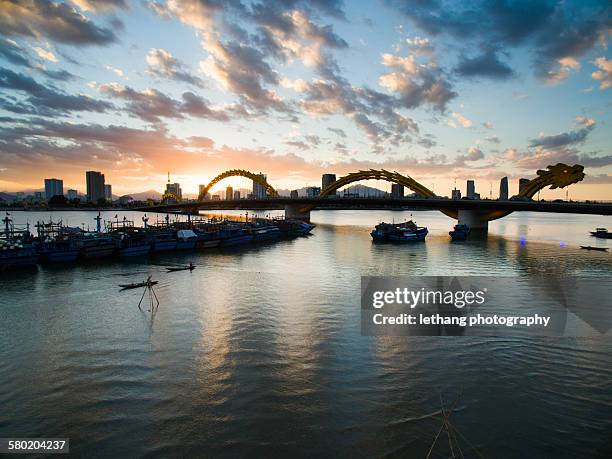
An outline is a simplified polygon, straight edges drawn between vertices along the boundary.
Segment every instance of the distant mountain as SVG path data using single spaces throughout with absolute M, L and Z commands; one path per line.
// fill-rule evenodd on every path
M 147 199 L 160 200 L 162 195 L 162 194 L 157 191 L 153 190 L 147 190 L 147 191 L 136 193 L 128 193 L 129 196 L 132 196 L 133 199 L 137 201 L 146 201 Z

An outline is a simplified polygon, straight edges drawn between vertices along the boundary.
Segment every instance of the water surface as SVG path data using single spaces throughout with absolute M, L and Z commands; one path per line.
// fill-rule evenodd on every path
M 461 440 L 466 456 L 505 457 L 606 457 L 612 450 L 612 341 L 608 339 L 563 338 L 373 338 L 360 335 L 360 276 L 365 275 L 497 275 L 520 277 L 522 289 L 529 289 L 534 274 L 610 276 L 612 254 L 582 251 L 578 245 L 612 245 L 588 236 L 588 231 L 600 226 L 612 227 L 611 217 L 522 213 L 491 223 L 489 239 L 451 245 L 447 234 L 453 221 L 436 212 L 413 212 L 413 218 L 431 230 L 425 244 L 373 245 L 368 233 L 376 222 L 409 219 L 410 212 L 320 211 L 311 214 L 317 226 L 311 237 L 230 250 L 156 256 L 126 262 L 108 261 L 61 267 L 45 267 L 26 274 L 2 276 L 0 288 L 0 437 L 70 436 L 72 453 L 82 457 L 125 456 L 301 456 L 424 457 L 439 427 L 440 395 L 449 404 L 461 393 L 452 422 L 465 438 Z M 160 282 L 156 289 L 161 305 L 155 314 L 136 308 L 142 293 L 137 290 L 119 292 L 116 284 L 141 280 L 150 274 Z M 93 213 L 69 212 L 52 214 L 73 225 L 93 224 Z M 165 273 L 165 266 L 192 261 L 199 267 L 192 272 Z M 16 223 L 32 222 L 49 216 L 41 213 L 14 212 Z M 433 457 L 447 457 L 448 451 L 441 443 Z

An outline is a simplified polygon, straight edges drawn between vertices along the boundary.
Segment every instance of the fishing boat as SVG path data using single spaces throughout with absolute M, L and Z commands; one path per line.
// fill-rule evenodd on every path
M 195 249 L 198 238 L 197 234 L 191 229 L 180 229 L 176 231 L 177 247 L 176 245 L 177 250 L 191 250 Z
M 168 272 L 184 271 L 185 270 L 193 271 L 196 267 L 193 263 L 190 263 L 190 264 L 186 266 L 174 267 L 168 267 L 166 268 Z
M 276 240 L 281 237 L 281 233 L 279 228 L 275 226 L 264 221 L 257 221 L 252 223 L 251 230 L 253 237 L 253 242 L 264 242 Z
M 147 287 L 152 286 L 158 284 L 158 281 L 147 280 L 147 281 L 137 283 L 123 284 L 119 284 L 119 288 L 120 286 L 122 290 L 124 290 Z
M 84 233 L 74 241 L 79 251 L 80 258 L 87 260 L 111 257 L 115 250 L 115 241 L 109 236 L 98 233 Z
M 453 230 L 448 233 L 453 241 L 462 241 L 466 240 L 470 232 L 470 229 L 468 225 L 462 224 L 459 224 L 455 225 Z
M 220 229 L 219 234 L 221 238 L 221 247 L 247 244 L 253 241 L 253 234 L 246 229 L 241 226 L 233 224 L 227 224 Z
M 608 232 L 606 228 L 596 228 L 596 230 L 590 232 L 591 235 L 598 238 L 608 239 L 612 239 L 612 232 Z
M 411 220 L 406 222 L 395 224 L 391 224 L 383 222 L 377 225 L 371 233 L 374 242 L 403 242 L 424 241 L 429 229 L 425 227 L 419 227 Z
M 581 245 L 580 247 L 581 249 L 597 251 L 602 251 L 607 252 L 609 248 L 605 247 L 601 247 L 587 246 L 583 246 Z
M 315 226 L 315 225 L 298 220 L 292 219 L 279 218 L 275 218 L 270 221 L 271 224 L 277 227 L 280 231 L 281 237 L 286 238 L 291 238 L 299 236 L 305 236 L 309 234 Z
M 51 221 L 47 223 L 43 222 L 37 222 L 37 230 L 38 240 L 37 249 L 42 262 L 53 263 L 63 263 L 76 261 L 79 255 L 79 248 L 76 243 L 76 236 L 80 233 L 80 229 L 67 228 L 62 225 L 62 221 L 55 223 Z
M 151 243 L 146 231 L 144 229 L 135 227 L 133 222 L 124 217 L 122 221 L 111 221 L 107 223 L 107 233 L 115 240 L 115 254 L 121 258 L 143 256 L 148 254 L 151 248 Z
M 151 252 L 156 253 L 171 251 L 176 250 L 177 246 L 177 240 L 175 236 L 172 231 L 168 230 L 151 230 L 146 234 L 148 234 L 149 240 L 151 244 Z
M 210 230 L 210 229 L 203 228 L 201 229 L 196 229 L 195 231 L 198 237 L 196 244 L 196 249 L 204 249 L 218 247 L 221 242 L 221 238 L 217 229 Z
M 4 271 L 15 268 L 24 267 L 31 267 L 35 266 L 39 258 L 39 256 L 33 243 L 33 238 L 29 231 L 29 225 L 24 229 L 19 229 L 14 226 L 8 212 L 3 220 L 5 224 L 5 231 L 0 237 L 0 270 Z

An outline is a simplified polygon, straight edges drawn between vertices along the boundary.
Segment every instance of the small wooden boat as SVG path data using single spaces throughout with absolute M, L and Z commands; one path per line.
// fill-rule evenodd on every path
M 137 283 L 123 284 L 119 284 L 119 287 L 123 290 L 139 288 L 147 287 L 152 286 L 158 284 L 158 281 L 147 280 L 147 281 Z
M 188 270 L 191 271 L 197 267 L 191 263 L 187 266 L 177 267 L 168 267 L 166 268 L 168 272 L 172 272 Z
M 596 231 L 592 231 L 590 232 L 592 236 L 599 238 L 608 239 L 612 239 L 612 232 L 608 232 L 606 228 L 596 228 Z
M 608 251 L 608 248 L 606 247 L 602 247 L 584 246 L 580 246 L 581 249 L 589 250 L 602 251 Z

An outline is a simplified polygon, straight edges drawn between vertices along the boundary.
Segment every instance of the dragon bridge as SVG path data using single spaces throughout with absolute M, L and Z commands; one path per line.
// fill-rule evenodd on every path
M 262 186 L 266 191 L 267 195 L 272 196 L 279 196 L 275 189 L 271 186 L 261 174 L 256 174 L 246 170 L 238 169 L 233 169 L 224 172 L 218 175 L 209 182 L 200 192 L 198 197 L 198 201 L 203 201 L 206 195 L 215 184 L 226 178 L 239 176 L 248 178 Z

